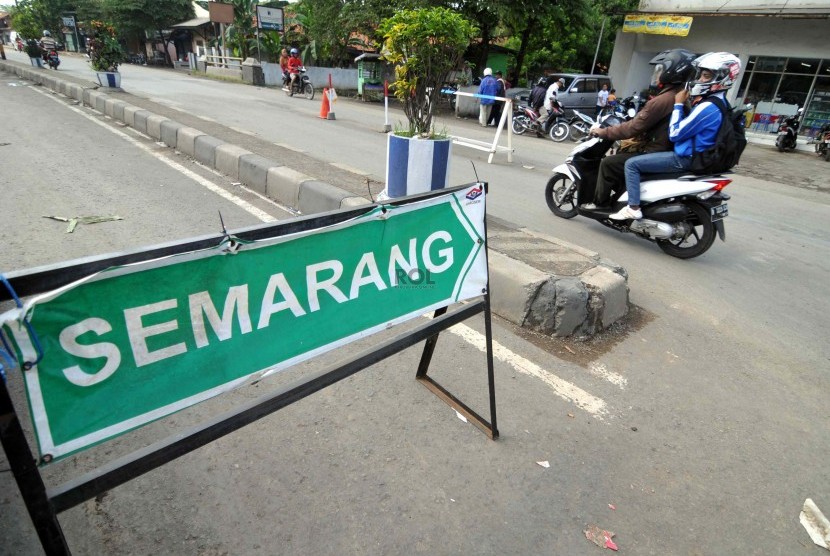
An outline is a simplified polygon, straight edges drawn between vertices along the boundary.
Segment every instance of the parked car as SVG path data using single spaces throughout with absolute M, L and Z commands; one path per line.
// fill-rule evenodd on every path
M 560 78 L 565 78 L 565 87 L 558 92 L 558 99 L 568 113 L 574 109 L 582 111 L 592 111 L 596 105 L 597 94 L 603 84 L 607 84 L 609 90 L 613 87 L 610 78 L 604 75 L 556 73 L 549 76 L 549 84 Z M 506 94 L 513 99 L 527 104 L 531 89 L 523 88 L 512 88 Z

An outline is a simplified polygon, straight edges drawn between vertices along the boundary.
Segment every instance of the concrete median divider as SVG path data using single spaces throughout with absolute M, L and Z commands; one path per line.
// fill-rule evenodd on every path
M 493 310 L 500 316 L 518 325 L 546 335 L 588 337 L 606 328 L 624 317 L 628 311 L 627 275 L 624 269 L 588 250 L 488 216 L 488 235 L 490 251 L 490 284 Z M 15 62 L 0 61 L 0 69 L 38 83 L 87 105 L 177 150 L 210 168 L 218 171 L 287 207 L 303 214 L 311 214 L 370 204 L 370 199 L 310 176 L 265 157 L 164 116 L 109 96 L 94 85 L 87 86 L 42 73 Z

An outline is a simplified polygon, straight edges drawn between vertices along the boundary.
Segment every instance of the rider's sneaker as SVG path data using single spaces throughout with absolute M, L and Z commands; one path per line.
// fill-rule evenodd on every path
M 586 204 L 580 205 L 580 209 L 581 208 L 589 210 L 593 210 L 597 209 L 597 205 L 593 203 L 588 203 Z
M 614 214 L 609 215 L 609 218 L 613 220 L 638 220 L 642 218 L 642 213 L 640 209 L 633 209 L 629 206 L 626 206 Z

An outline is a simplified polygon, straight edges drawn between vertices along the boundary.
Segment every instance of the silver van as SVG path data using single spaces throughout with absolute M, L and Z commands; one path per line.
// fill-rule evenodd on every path
M 551 82 L 560 78 L 565 78 L 565 87 L 558 92 L 557 98 L 564 108 L 569 109 L 589 110 L 593 111 L 597 103 L 597 95 L 603 84 L 607 85 L 609 91 L 612 87 L 611 81 L 608 76 L 583 74 L 554 74 L 550 76 Z
M 610 78 L 604 75 L 556 73 L 548 76 L 548 83 L 551 84 L 560 78 L 565 79 L 565 87 L 559 89 L 557 98 L 566 110 L 577 109 L 581 111 L 588 111 L 588 115 L 592 115 L 597 101 L 597 93 L 605 83 L 609 90 L 613 87 Z M 508 93 L 511 97 L 522 102 L 527 102 L 530 89 L 511 89 Z

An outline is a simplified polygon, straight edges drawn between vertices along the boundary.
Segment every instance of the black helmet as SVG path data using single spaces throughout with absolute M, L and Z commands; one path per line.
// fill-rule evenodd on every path
M 697 58 L 696 54 L 688 50 L 682 49 L 672 49 L 661 52 L 651 59 L 649 63 L 655 66 L 651 82 L 651 86 L 665 86 L 671 84 L 679 84 L 688 82 L 693 76 L 695 72 L 695 68 L 691 63 Z

